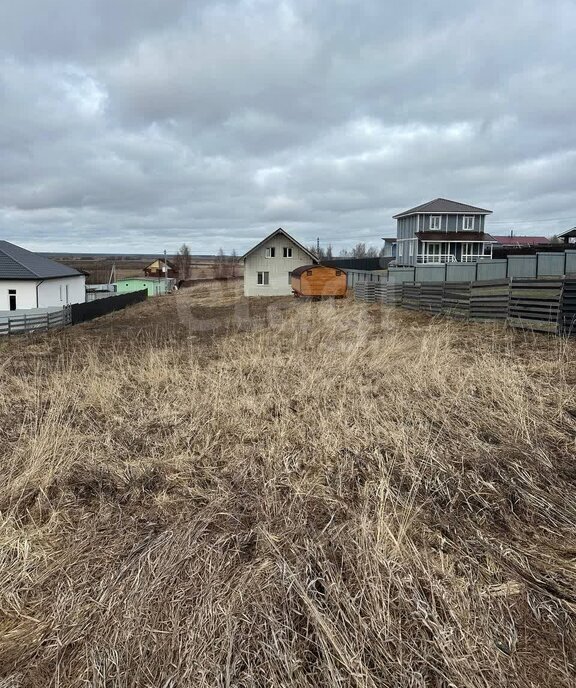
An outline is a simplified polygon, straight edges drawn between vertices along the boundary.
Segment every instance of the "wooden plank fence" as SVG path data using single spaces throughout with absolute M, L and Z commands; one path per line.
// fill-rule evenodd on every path
M 373 283 L 359 282 L 353 287 L 356 300 L 398 306 L 411 310 L 421 310 L 436 314 L 440 313 L 465 319 L 506 321 L 510 326 L 550 333 L 576 336 L 576 277 L 564 278 L 506 279 L 477 282 Z
M 576 336 L 576 278 L 572 279 L 565 279 L 564 284 L 560 321 L 560 328 L 563 335 Z
M 470 311 L 470 318 L 474 320 L 505 320 L 508 318 L 510 291 L 510 280 L 506 279 L 481 282 L 471 282 Z
M 471 291 L 470 282 L 452 282 L 445 284 L 442 303 L 441 312 L 452 317 L 469 318 L 470 312 L 470 299 Z
M 421 309 L 433 313 L 441 313 L 444 295 L 444 282 L 427 282 L 421 284 L 420 305 Z
M 405 283 L 402 284 L 402 294 L 401 307 L 412 310 L 419 310 L 421 302 L 421 283 Z
M 0 318 L 0 336 L 5 335 L 11 335 L 45 331 L 52 329 L 63 327 L 71 323 L 70 311 L 69 306 L 58 311 L 36 314 L 21 314 L 10 316 Z
M 563 284 L 563 280 L 516 279 L 511 282 L 508 323 L 510 326 L 559 334 L 559 318 Z
M 116 294 L 104 299 L 99 299 L 85 303 L 69 305 L 58 311 L 42 313 L 24 313 L 12 316 L 0 317 L 0 335 L 11 335 L 45 331 L 83 322 L 146 300 L 148 296 L 147 290 L 124 294 Z

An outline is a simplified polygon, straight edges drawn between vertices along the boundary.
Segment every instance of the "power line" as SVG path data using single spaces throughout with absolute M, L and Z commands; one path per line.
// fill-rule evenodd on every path
M 541 219 L 533 220 L 520 220 L 502 221 L 504 220 L 496 221 L 488 220 L 488 224 L 536 224 L 542 222 L 560 222 L 558 221 L 574 222 L 574 216 L 570 217 Z

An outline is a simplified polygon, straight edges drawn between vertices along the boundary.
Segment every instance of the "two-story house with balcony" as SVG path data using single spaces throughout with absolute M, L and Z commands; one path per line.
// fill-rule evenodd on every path
M 414 265 L 422 263 L 472 262 L 491 257 L 491 247 L 494 242 L 491 236 L 485 233 L 485 218 L 493 211 L 441 198 L 434 200 L 393 216 L 397 221 L 396 265 Z

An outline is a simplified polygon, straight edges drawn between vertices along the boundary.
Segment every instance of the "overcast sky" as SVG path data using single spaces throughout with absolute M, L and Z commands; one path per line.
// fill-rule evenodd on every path
M 240 253 L 280 225 L 305 244 L 319 238 L 339 250 L 361 240 L 380 246 L 380 237 L 396 233 L 392 214 L 439 196 L 493 209 L 487 230 L 496 234 L 510 232 L 550 235 L 576 225 L 576 2 L 572 0 L 404 0 L 400 3 L 369 0 L 4 0 L 0 7 L 0 237 L 36 250 L 125 251 L 171 251 L 187 241 L 195 254 L 235 249 Z

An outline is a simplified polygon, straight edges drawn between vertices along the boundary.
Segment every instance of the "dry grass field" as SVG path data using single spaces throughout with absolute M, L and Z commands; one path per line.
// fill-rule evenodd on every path
M 0 342 L 0 453 L 0 687 L 217 687 L 493 688 L 497 686 L 570 688 L 576 676 L 576 345 L 559 339 L 346 302 L 307 303 L 283 298 L 247 304 L 236 285 L 195 287 L 61 332 Z

